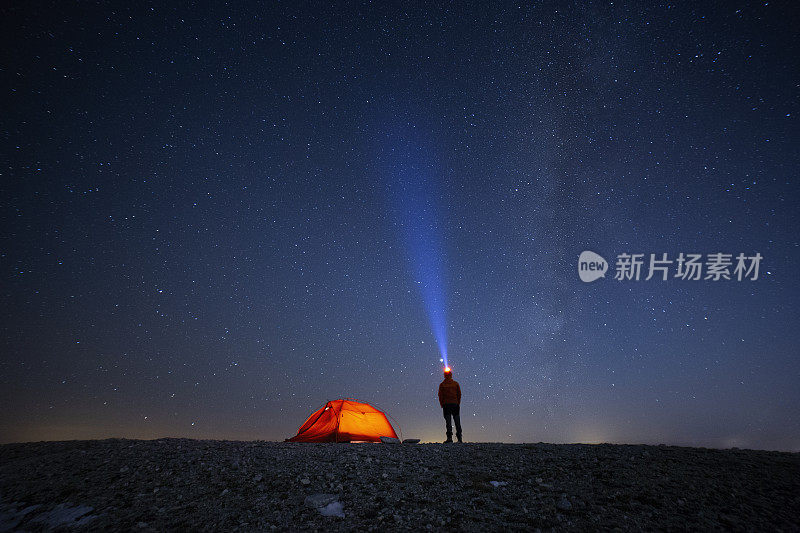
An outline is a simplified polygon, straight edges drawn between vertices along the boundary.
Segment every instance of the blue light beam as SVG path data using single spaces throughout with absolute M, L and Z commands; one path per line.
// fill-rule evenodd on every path
M 444 250 L 442 232 L 440 225 L 440 210 L 436 200 L 435 173 L 432 165 L 424 164 L 424 159 L 415 157 L 414 150 L 395 160 L 390 171 L 391 179 L 389 183 L 390 192 L 397 215 L 395 219 L 400 229 L 407 252 L 413 278 L 421 296 L 443 363 L 448 367 L 446 306 L 444 284 Z

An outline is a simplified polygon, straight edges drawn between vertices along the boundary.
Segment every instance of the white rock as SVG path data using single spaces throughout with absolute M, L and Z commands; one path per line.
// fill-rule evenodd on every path
M 330 503 L 324 507 L 319 508 L 319 512 L 324 516 L 333 516 L 343 518 L 345 517 L 342 504 L 338 500 Z
M 488 482 L 494 487 L 497 488 L 502 486 L 506 486 L 508 483 L 509 482 L 497 481 L 492 481 Z
M 321 508 L 327 506 L 327 505 L 336 501 L 338 497 L 336 494 L 317 493 L 307 496 L 304 501 L 304 504 L 309 507 L 317 508 Z

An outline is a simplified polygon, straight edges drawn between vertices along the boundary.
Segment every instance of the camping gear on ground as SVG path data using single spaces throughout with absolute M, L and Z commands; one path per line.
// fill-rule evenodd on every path
M 398 438 L 386 415 L 381 411 L 368 404 L 351 398 L 329 401 L 311 415 L 298 430 L 297 435 L 286 440 L 290 442 L 380 442 L 382 437 Z

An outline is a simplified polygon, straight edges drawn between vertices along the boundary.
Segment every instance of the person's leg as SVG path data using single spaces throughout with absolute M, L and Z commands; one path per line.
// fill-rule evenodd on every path
M 443 413 L 446 423 L 446 431 L 447 441 L 452 441 L 452 426 L 450 406 L 451 405 L 447 404 L 443 408 Z
M 462 442 L 462 430 L 460 422 L 460 406 L 455 404 L 453 411 L 453 417 L 455 424 L 456 430 L 456 434 L 458 442 Z

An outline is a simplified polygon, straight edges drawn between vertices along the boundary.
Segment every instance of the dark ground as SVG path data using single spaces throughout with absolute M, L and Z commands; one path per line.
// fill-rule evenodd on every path
M 0 531 L 63 529 L 123 530 L 409 530 L 432 529 L 479 531 L 512 530 L 721 530 L 800 531 L 800 454 L 733 449 L 723 450 L 644 445 L 462 444 L 385 445 L 381 444 L 304 444 L 163 439 L 152 441 L 112 440 L 11 444 L 0 446 Z M 340 501 L 345 517 L 323 516 L 305 497 L 321 493 L 320 502 Z

